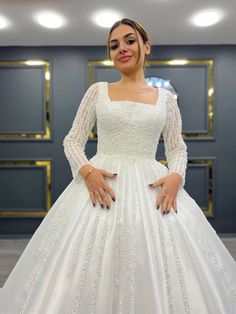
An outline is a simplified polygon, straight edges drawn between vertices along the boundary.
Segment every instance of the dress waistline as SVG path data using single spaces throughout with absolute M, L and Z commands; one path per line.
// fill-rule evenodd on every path
M 151 156 L 147 156 L 143 155 L 142 156 L 138 155 L 126 154 L 122 154 L 116 153 L 118 154 L 110 153 L 103 153 L 97 152 L 94 157 L 110 158 L 115 159 L 127 161 L 146 161 L 144 160 L 153 161 L 157 161 L 155 157 Z

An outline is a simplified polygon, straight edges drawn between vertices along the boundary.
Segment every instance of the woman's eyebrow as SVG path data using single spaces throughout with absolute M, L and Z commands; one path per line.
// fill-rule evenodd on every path
M 130 33 L 126 34 L 123 38 L 125 38 L 131 35 L 135 35 L 135 33 Z M 116 39 L 114 39 L 109 42 L 111 43 L 112 42 L 119 41 Z

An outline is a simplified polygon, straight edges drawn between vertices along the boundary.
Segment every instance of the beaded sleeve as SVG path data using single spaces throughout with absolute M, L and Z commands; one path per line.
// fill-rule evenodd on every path
M 73 178 L 76 178 L 79 173 L 80 168 L 84 165 L 89 163 L 89 162 L 85 153 L 85 146 L 89 136 L 89 134 L 95 124 L 96 118 L 96 103 L 98 92 L 98 83 L 93 83 L 87 90 L 83 97 L 78 109 L 70 130 L 63 140 L 64 152 L 69 162 L 71 169 Z
M 165 151 L 169 172 L 169 173 L 176 172 L 181 175 L 182 178 L 181 187 L 183 187 L 185 183 L 185 179 L 187 164 L 187 147 L 183 139 L 182 134 L 182 120 L 180 111 L 176 100 L 173 94 L 169 91 L 167 91 L 167 112 L 166 123 L 163 132 L 164 143 Z

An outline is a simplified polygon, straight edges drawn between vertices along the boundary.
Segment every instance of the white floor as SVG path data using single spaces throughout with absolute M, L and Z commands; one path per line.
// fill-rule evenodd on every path
M 27 244 L 30 239 L 28 238 L 21 238 L 13 239 L 3 238 L 5 239 L 0 239 L 0 287 L 2 287 L 8 276 L 11 271 L 22 253 Z M 226 235 L 223 234 L 219 235 L 221 239 L 229 251 L 236 261 L 236 236 L 234 235 Z

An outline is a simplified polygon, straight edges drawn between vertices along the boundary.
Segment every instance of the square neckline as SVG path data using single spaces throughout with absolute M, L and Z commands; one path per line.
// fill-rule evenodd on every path
M 158 93 L 158 97 L 155 103 L 155 104 L 141 102 L 128 100 L 111 100 L 110 96 L 109 95 L 109 84 L 106 80 L 105 84 L 106 86 L 106 93 L 105 93 L 109 102 L 112 103 L 123 103 L 121 102 L 128 104 L 136 105 L 140 105 L 144 107 L 147 106 L 151 106 L 155 108 L 159 103 L 160 101 L 162 88 L 158 87 L 157 86 Z

